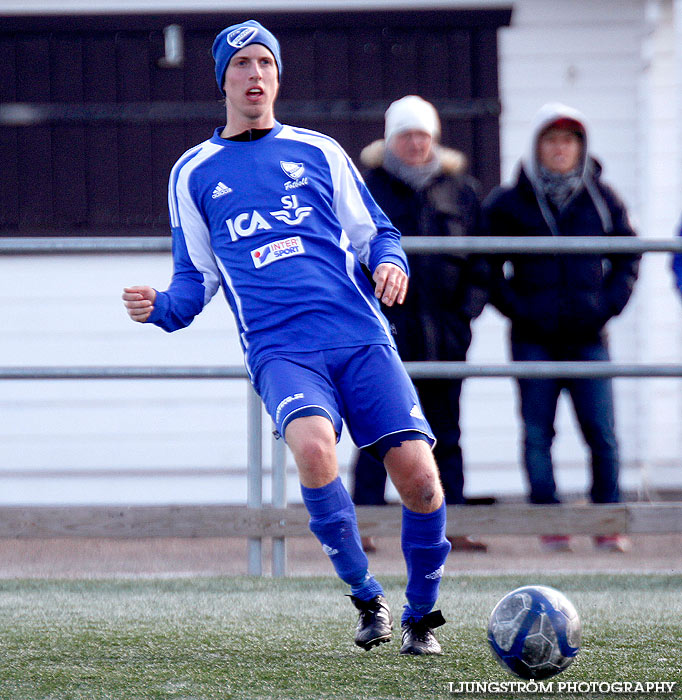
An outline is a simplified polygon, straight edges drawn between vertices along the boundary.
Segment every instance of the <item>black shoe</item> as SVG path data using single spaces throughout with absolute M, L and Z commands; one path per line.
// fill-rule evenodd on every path
M 363 601 L 353 596 L 349 596 L 354 605 L 360 612 L 355 635 L 355 644 L 366 650 L 383 643 L 390 641 L 392 636 L 392 626 L 393 618 L 384 595 L 378 595 L 368 601 Z
M 441 646 L 433 634 L 432 629 L 441 626 L 446 622 L 440 610 L 432 611 L 416 622 L 413 618 L 409 618 L 402 626 L 402 646 L 400 650 L 400 654 L 423 655 L 438 655 L 442 654 L 442 650 Z

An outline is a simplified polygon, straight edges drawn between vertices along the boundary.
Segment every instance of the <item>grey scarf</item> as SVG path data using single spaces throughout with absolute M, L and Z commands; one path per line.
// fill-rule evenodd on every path
M 539 166 L 538 182 L 547 199 L 560 210 L 569 202 L 579 189 L 582 183 L 581 167 L 567 174 L 563 174 L 550 171 L 542 166 Z
M 432 150 L 433 158 L 427 163 L 420 166 L 411 166 L 406 164 L 402 161 L 387 147 L 385 151 L 383 166 L 387 171 L 405 183 L 416 191 L 422 190 L 428 186 L 441 171 L 441 160 L 439 151 L 435 145 Z

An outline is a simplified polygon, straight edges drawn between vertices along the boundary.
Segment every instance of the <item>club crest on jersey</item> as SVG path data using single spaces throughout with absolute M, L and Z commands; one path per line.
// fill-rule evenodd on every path
M 292 181 L 285 182 L 284 186 L 286 190 L 300 187 L 308 184 L 308 178 L 304 177 L 305 167 L 303 163 L 297 162 L 280 161 L 280 165 L 283 171 Z
M 295 180 L 299 179 L 304 175 L 305 167 L 303 163 L 280 161 L 280 166 L 287 176 Z
M 245 26 L 241 26 L 234 30 L 227 35 L 226 40 L 229 45 L 236 48 L 241 48 L 253 41 L 258 32 L 258 28 Z
M 293 237 L 272 242 L 251 251 L 251 255 L 255 268 L 259 269 L 276 261 L 285 259 L 292 256 L 303 254 L 305 251 L 299 236 Z

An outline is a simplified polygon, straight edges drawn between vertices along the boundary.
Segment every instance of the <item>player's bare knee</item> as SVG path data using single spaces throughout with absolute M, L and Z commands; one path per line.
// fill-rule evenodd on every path
M 437 481 L 431 481 L 428 483 L 423 485 L 417 496 L 421 512 L 431 512 L 439 508 L 443 500 L 443 494 L 440 485 Z
M 425 470 L 414 475 L 409 482 L 401 495 L 404 503 L 411 510 L 418 512 L 432 512 L 440 507 L 443 500 L 443 491 L 437 473 L 434 473 L 429 470 Z
M 328 441 L 318 436 L 311 436 L 307 439 L 299 442 L 295 455 L 298 461 L 308 465 L 323 464 L 329 461 L 333 454 L 333 447 L 330 448 Z

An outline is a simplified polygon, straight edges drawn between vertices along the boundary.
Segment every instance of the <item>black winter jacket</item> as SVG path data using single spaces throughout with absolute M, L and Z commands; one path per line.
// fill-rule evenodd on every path
M 448 360 L 463 360 L 471 341 L 470 321 L 480 314 L 486 302 L 484 261 L 477 263 L 465 255 L 439 254 L 409 254 L 410 278 L 407 296 L 403 306 L 381 307 L 390 322 L 401 358 L 405 361 Z M 456 151 L 441 148 L 443 170 L 423 191 L 416 191 L 382 167 L 384 148 L 383 142 L 379 141 L 367 147 L 361 155 L 361 163 L 371 168 L 365 175 L 366 184 L 377 202 L 403 236 L 453 236 L 476 235 L 480 227 L 480 204 L 474 180 L 465 173 L 463 156 Z
M 609 319 L 621 312 L 629 300 L 638 272 L 639 256 L 627 254 L 509 254 L 490 257 L 490 300 L 512 323 L 512 339 L 544 343 L 569 343 L 598 342 L 604 339 L 604 326 Z M 596 160 L 589 158 L 584 178 L 590 178 L 590 191 L 583 185 L 580 190 L 561 212 L 546 201 L 556 224 L 554 233 L 563 236 L 634 236 L 624 205 L 612 189 L 600 180 L 601 168 Z M 551 236 L 552 232 L 542 211 L 535 190 L 522 166 L 517 181 L 512 187 L 499 187 L 490 194 L 483 205 L 485 234 L 496 236 Z

